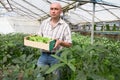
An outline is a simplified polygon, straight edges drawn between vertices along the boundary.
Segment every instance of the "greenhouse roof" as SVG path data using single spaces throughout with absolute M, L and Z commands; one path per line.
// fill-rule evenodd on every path
M 60 2 L 63 8 L 64 14 L 63 18 L 67 21 L 75 25 L 78 24 L 84 24 L 92 22 L 93 8 L 93 3 L 95 3 L 95 22 L 113 21 L 117 21 L 120 20 L 120 0 L 0 0 L 0 17 L 7 16 L 13 16 L 11 17 L 21 16 L 25 18 L 29 18 L 35 20 L 43 20 L 49 17 L 49 7 L 52 2 Z

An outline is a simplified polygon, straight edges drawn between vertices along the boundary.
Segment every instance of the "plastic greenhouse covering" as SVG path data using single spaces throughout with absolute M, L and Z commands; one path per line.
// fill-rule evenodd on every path
M 47 16 L 49 15 L 49 7 L 51 3 L 57 1 L 55 0 L 1 0 L 0 3 L 1 3 L 0 6 L 0 16 L 19 16 L 17 15 L 28 17 L 34 19 L 43 19 Z M 78 2 L 69 0 L 58 0 L 60 1 L 56 0 L 59 2 L 60 2 L 64 10 L 66 9 L 65 14 L 66 12 L 66 19 L 74 24 L 82 23 L 87 22 L 91 22 L 92 18 L 91 19 L 93 7 L 92 3 L 88 2 L 90 1 L 84 0 L 78 0 Z M 107 21 L 120 20 L 120 0 L 98 0 L 97 2 L 96 0 L 95 12 L 96 12 L 95 15 L 95 21 L 98 22 L 103 21 Z M 107 5 L 104 5 L 105 4 Z
M 23 17 L 24 19 L 28 19 L 33 20 L 40 21 L 40 22 L 45 19 L 49 17 L 49 7 L 52 2 L 60 2 L 63 8 L 63 14 L 61 16 L 69 23 L 73 25 L 79 25 L 83 24 L 92 23 L 93 18 L 93 14 L 94 14 L 94 22 L 98 22 L 115 21 L 120 21 L 120 0 L 0 0 L 0 18 L 7 16 L 8 17 Z M 95 11 L 95 15 L 93 12 Z M 95 5 L 95 6 L 93 5 L 94 3 Z

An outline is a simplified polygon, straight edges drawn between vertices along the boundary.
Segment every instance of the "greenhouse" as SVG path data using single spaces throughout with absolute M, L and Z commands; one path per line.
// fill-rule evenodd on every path
M 60 80 L 120 80 L 120 23 L 120 0 L 0 0 L 0 57 L 0 80 L 55 80 L 56 76 L 57 75 L 53 74 L 55 70 L 59 70 L 60 74 Z M 66 22 L 69 25 L 71 37 L 70 36 L 72 45 L 66 47 L 66 45 L 63 47 L 64 42 L 61 42 L 62 49 L 55 51 L 55 54 L 51 56 L 60 62 L 51 66 L 39 67 L 37 65 L 38 57 L 42 56 L 43 49 L 48 50 L 51 54 L 57 42 L 57 39 L 50 38 L 46 37 L 37 36 L 40 29 L 40 25 L 43 25 L 42 22 L 47 19 L 51 17 L 50 10 L 52 9 L 50 8 L 52 3 L 60 3 L 62 9 L 62 13 L 60 14 L 60 18 Z M 63 33 L 63 37 L 67 40 L 70 35 L 66 33 Z M 39 76 L 42 72 L 45 76 Z M 47 34 L 44 28 L 43 33 Z M 56 53 L 61 53 L 60 57 Z M 55 26 L 60 24 L 56 23 Z M 64 27 L 60 30 L 64 30 Z M 53 35 L 55 35 L 54 30 Z

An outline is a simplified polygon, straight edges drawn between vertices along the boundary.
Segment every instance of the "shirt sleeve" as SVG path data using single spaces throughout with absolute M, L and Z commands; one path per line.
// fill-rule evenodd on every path
M 71 35 L 71 31 L 69 26 L 67 25 L 66 29 L 65 27 L 64 37 L 64 41 L 67 42 L 72 43 Z

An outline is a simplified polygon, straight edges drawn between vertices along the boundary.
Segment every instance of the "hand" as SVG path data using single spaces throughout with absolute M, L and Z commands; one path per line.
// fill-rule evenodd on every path
M 56 42 L 54 48 L 55 49 L 62 44 L 62 40 L 60 40 L 56 39 Z

